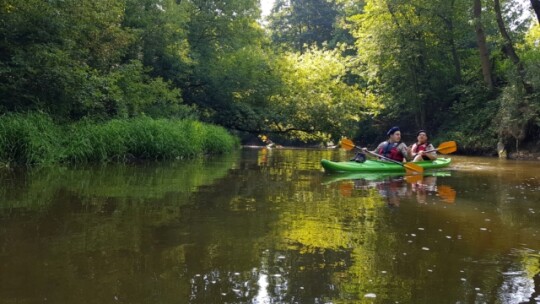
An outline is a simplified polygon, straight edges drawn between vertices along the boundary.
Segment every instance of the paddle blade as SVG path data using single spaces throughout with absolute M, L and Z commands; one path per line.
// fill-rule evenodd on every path
M 417 174 L 413 174 L 415 175 L 406 175 L 404 179 L 405 179 L 405 181 L 411 184 L 415 184 L 422 181 L 423 179 L 423 175 Z
M 355 145 L 353 141 L 347 138 L 343 138 L 341 141 L 341 147 L 346 150 L 351 150 L 355 148 Z
M 441 185 L 442 186 L 438 186 L 438 194 L 441 199 L 445 202 L 450 203 L 454 203 L 456 198 L 456 191 L 449 186 Z
M 345 196 L 346 197 L 351 197 L 354 188 L 354 184 L 351 182 L 347 182 L 349 183 L 344 183 L 340 184 L 339 188 L 341 195 Z
M 418 165 L 411 162 L 407 162 L 409 163 L 404 163 L 404 167 L 408 170 L 414 171 L 418 173 L 422 173 L 424 170 L 424 168 Z
M 449 154 L 454 152 L 457 150 L 457 146 L 455 141 L 447 141 L 449 142 L 444 142 L 439 145 L 437 149 L 441 154 Z

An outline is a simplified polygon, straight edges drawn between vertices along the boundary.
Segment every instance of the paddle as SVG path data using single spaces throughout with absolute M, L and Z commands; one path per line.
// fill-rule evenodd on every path
M 405 177 L 405 181 L 411 184 L 415 184 L 422 181 L 424 176 L 422 175 L 409 175 Z
M 444 201 L 448 203 L 454 203 L 455 201 L 456 195 L 456 191 L 449 186 L 441 185 L 437 187 L 438 191 L 437 191 L 440 198 Z
M 421 173 L 425 170 L 420 166 L 416 164 L 410 162 L 406 163 L 404 163 L 394 160 L 391 159 L 370 151 L 365 151 L 368 153 L 378 157 L 385 160 L 399 165 L 409 170 L 410 170 Z M 352 140 L 345 138 L 341 140 L 341 147 L 347 150 L 351 150 L 355 148 L 358 149 L 362 150 L 360 147 L 356 146 Z
M 351 197 L 354 187 L 354 183 L 350 182 L 346 182 L 348 183 L 341 183 L 339 186 L 340 192 L 343 196 L 347 197 Z
M 425 151 L 425 153 L 428 153 L 436 151 L 440 152 L 442 154 L 449 154 L 454 152 L 457 150 L 457 146 L 455 141 L 449 141 L 441 143 L 436 149 L 433 149 Z
M 443 201 L 449 203 L 454 203 L 455 201 L 456 195 L 456 191 L 449 186 L 444 185 L 441 185 L 437 186 L 437 194 L 442 200 Z M 411 184 L 422 184 L 425 176 L 423 175 L 409 175 L 404 177 L 405 181 Z M 431 176 L 434 177 L 436 176 Z

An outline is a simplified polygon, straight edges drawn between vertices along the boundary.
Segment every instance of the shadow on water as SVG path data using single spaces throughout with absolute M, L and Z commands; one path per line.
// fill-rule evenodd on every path
M 280 303 L 517 303 L 538 297 L 538 274 L 540 270 L 540 182 L 532 171 L 540 168 L 537 163 L 496 163 L 489 159 L 457 157 L 449 170 L 418 176 L 330 176 L 321 171 L 320 159 L 348 159 L 351 155 L 337 150 L 246 149 L 230 157 L 179 162 L 71 168 L 49 168 L 0 172 L 0 262 L 0 303 Z

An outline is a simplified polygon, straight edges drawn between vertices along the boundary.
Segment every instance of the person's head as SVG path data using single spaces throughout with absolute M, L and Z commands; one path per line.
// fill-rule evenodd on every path
M 395 126 L 388 130 L 387 135 L 388 136 L 390 141 L 395 142 L 400 142 L 401 140 L 401 135 L 400 128 L 397 126 Z
M 426 143 L 427 142 L 429 138 L 426 131 L 424 130 L 419 130 L 417 133 L 417 142 L 420 144 Z

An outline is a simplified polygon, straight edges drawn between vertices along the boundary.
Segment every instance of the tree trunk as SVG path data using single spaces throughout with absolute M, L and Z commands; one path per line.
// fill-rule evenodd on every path
M 512 62 L 516 65 L 518 65 L 520 61 L 516 53 L 514 48 L 510 37 L 505 27 L 504 22 L 502 16 L 500 5 L 500 0 L 494 0 L 494 7 L 496 15 L 496 19 L 499 30 L 503 38 L 504 42 L 503 51 Z
M 491 66 L 489 58 L 489 52 L 487 46 L 485 33 L 483 27 L 481 23 L 481 10 L 482 12 L 481 0 L 474 0 L 473 13 L 475 28 L 476 36 L 479 50 L 482 69 L 483 78 L 485 83 L 489 90 L 493 90 L 493 83 L 491 73 Z
M 532 7 L 535 13 L 539 23 L 540 23 L 540 0 L 530 0 L 531 4 Z
M 455 71 L 455 75 L 457 83 L 460 84 L 462 83 L 461 65 L 460 63 L 459 56 L 458 54 L 456 45 L 453 37 L 451 37 L 449 43 L 450 41 L 451 47 L 451 52 L 452 54 Z
M 512 61 L 517 68 L 520 79 L 527 94 L 533 93 L 533 87 L 525 81 L 526 77 L 526 72 L 525 68 L 517 54 L 513 45 L 511 38 L 508 33 L 504 24 L 502 16 L 500 4 L 500 0 L 494 0 L 494 7 L 496 15 L 496 19 L 499 30 L 504 41 L 503 50 L 504 54 Z
M 450 35 L 449 40 L 449 42 L 451 46 L 451 51 L 453 59 L 456 76 L 456 79 L 459 84 L 462 82 L 461 67 L 456 45 L 454 38 L 453 14 L 446 20 L 445 21 Z M 453 12 L 454 8 L 455 0 L 451 0 L 451 12 Z

